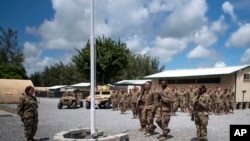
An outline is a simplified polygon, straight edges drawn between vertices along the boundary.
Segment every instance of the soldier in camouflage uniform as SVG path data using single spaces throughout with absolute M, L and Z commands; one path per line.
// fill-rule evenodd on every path
M 180 96 L 178 96 L 180 104 L 181 111 L 184 112 L 186 111 L 187 105 L 187 100 L 188 96 L 187 98 L 187 93 L 186 93 L 184 88 L 181 88 L 181 91 L 177 94 Z
M 116 104 L 117 98 L 116 91 L 112 91 L 112 93 L 110 97 L 112 105 L 112 109 L 115 110 L 116 110 L 117 106 L 116 108 Z
M 139 96 L 137 100 L 137 106 L 139 107 L 135 107 L 138 109 L 137 113 L 138 111 L 137 115 L 138 114 L 137 116 L 139 117 L 140 126 L 141 126 L 138 130 L 138 131 L 142 131 L 145 132 L 146 130 L 146 124 L 142 117 L 142 112 L 144 108 L 145 104 L 145 96 L 144 94 L 146 90 L 145 88 L 142 88 Z
M 132 89 L 129 89 L 129 92 L 127 94 L 126 105 L 126 109 L 131 109 L 131 103 L 132 93 Z
M 188 109 L 191 114 L 193 107 L 193 99 L 196 95 L 196 93 L 192 85 L 190 85 L 188 91 Z
M 229 104 L 230 100 L 229 99 L 230 97 L 228 92 L 227 89 L 224 89 L 224 92 L 222 98 L 223 96 L 223 102 L 225 115 L 226 114 L 230 113 L 229 112 L 229 107 L 230 109 Z
M 174 102 L 172 104 L 172 115 L 176 115 L 176 111 L 177 112 L 179 107 L 179 103 L 178 98 L 177 89 L 173 87 L 172 89 L 173 99 Z
M 136 114 L 136 105 L 138 98 L 140 94 L 140 93 L 137 88 L 136 86 L 135 86 L 132 91 L 131 94 L 132 92 L 131 101 L 131 108 L 133 116 L 132 119 L 135 119 L 137 115 Z
M 148 136 L 146 137 L 153 135 L 154 131 L 156 128 L 156 126 L 152 123 L 154 122 L 155 108 L 156 99 L 155 98 L 155 93 L 151 88 L 152 83 L 149 81 L 148 81 L 145 83 L 145 87 L 146 91 L 144 93 L 145 99 L 145 103 L 144 107 L 142 111 L 142 119 L 144 123 L 145 121 L 147 128 L 147 133 L 146 131 L 145 136 Z
M 168 133 L 170 132 L 170 128 L 169 130 L 168 126 L 170 119 L 171 115 L 172 107 L 171 103 L 173 102 L 173 97 L 172 90 L 168 87 L 167 86 L 167 82 L 165 81 L 161 81 L 162 91 L 158 94 L 160 94 L 161 110 L 161 118 L 157 119 L 156 120 L 156 121 L 158 125 L 162 130 L 163 134 L 158 137 L 160 141 L 163 140 L 167 140 Z
M 232 90 L 232 87 L 230 86 L 228 87 L 229 99 L 230 99 L 229 104 L 230 105 L 229 112 L 231 110 L 233 114 L 234 108 L 235 94 Z
M 221 113 L 222 105 L 221 107 L 222 103 L 222 96 L 221 87 L 217 87 L 219 88 L 215 91 L 215 105 L 216 113 L 215 114 L 217 115 Z
M 209 96 L 206 92 L 206 87 L 203 85 L 201 85 L 199 89 L 199 93 L 200 97 L 196 96 L 195 97 L 193 101 L 195 102 L 193 103 L 197 103 L 196 107 L 194 107 L 195 115 L 195 123 L 197 131 L 197 140 L 200 141 L 205 141 L 207 138 L 207 129 L 208 121 L 209 113 L 208 115 L 209 109 L 209 104 L 210 100 Z
M 25 136 L 27 139 L 27 141 L 37 141 L 33 138 L 35 135 L 37 130 L 38 122 L 38 113 L 37 109 L 38 107 L 38 103 L 36 98 L 34 95 L 34 88 L 31 86 L 27 86 L 25 90 L 25 95 L 22 95 L 19 100 L 19 102 L 17 108 L 18 115 L 20 115 L 21 119 L 24 124 Z
M 119 94 L 119 107 L 121 111 L 121 114 L 124 114 L 126 111 L 126 100 L 127 98 L 126 89 L 122 89 L 120 93 Z

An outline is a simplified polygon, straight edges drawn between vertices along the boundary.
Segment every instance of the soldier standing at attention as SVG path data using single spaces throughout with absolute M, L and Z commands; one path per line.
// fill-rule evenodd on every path
M 181 111 L 184 112 L 186 111 L 187 95 L 187 93 L 186 93 L 184 88 L 181 88 L 181 91 L 177 94 L 179 94 L 180 104 Z
M 167 88 L 167 82 L 165 81 L 161 81 L 161 83 L 162 91 L 160 92 L 161 110 L 161 116 L 160 120 L 156 120 L 157 123 L 162 130 L 163 134 L 158 137 L 160 141 L 165 140 L 167 140 L 167 136 L 170 131 L 170 128 L 169 130 L 168 125 L 170 120 L 171 114 L 172 109 L 171 104 L 173 101 L 173 95 L 171 90 L 168 86 Z
M 21 119 L 24 124 L 25 135 L 27 139 L 27 141 L 38 141 L 34 139 L 35 134 L 36 134 L 38 123 L 38 113 L 37 109 L 38 107 L 38 103 L 36 97 L 34 96 L 34 92 L 35 92 L 33 87 L 31 86 L 27 86 L 25 90 L 25 95 L 24 95 L 20 97 L 17 109 L 18 115 L 20 115 Z
M 174 102 L 172 104 L 172 115 L 176 115 L 176 111 L 177 112 L 179 107 L 179 103 L 178 98 L 177 89 L 173 87 L 172 89 L 173 99 Z
M 155 94 L 151 88 L 152 83 L 149 81 L 148 80 L 145 84 L 145 87 L 146 91 L 144 93 L 145 99 L 145 103 L 144 107 L 142 111 L 142 119 L 144 123 L 145 121 L 147 128 L 147 133 L 146 131 L 145 136 L 148 136 L 146 137 L 153 135 L 154 131 L 156 128 L 156 126 L 152 123 L 154 122 L 155 108 L 155 104 L 156 100 L 155 98 Z
M 116 109 L 115 102 L 116 96 L 116 92 L 114 91 L 113 90 L 110 97 L 112 105 L 112 110 L 114 111 Z
M 127 93 L 126 106 L 127 109 L 131 109 L 131 103 L 132 93 L 132 89 L 129 89 L 129 92 Z
M 121 112 L 121 114 L 124 114 L 126 111 L 126 101 L 127 95 L 125 91 L 126 91 L 126 89 L 122 89 L 119 95 L 119 104 Z
M 206 88 L 205 85 L 201 85 L 199 89 L 199 93 L 197 94 L 200 96 L 196 96 L 193 101 L 197 104 L 194 110 L 196 112 L 195 115 L 195 123 L 197 131 L 197 141 L 205 141 L 207 138 L 207 129 L 208 121 L 209 113 L 208 115 L 209 109 L 209 104 L 210 100 L 209 96 L 206 92 Z
M 232 90 L 232 87 L 230 86 L 229 85 L 228 90 L 230 102 L 229 103 L 230 107 L 229 112 L 231 109 L 233 114 L 234 109 L 235 94 Z
M 222 98 L 221 87 L 217 87 L 219 88 L 215 91 L 215 101 L 216 115 L 217 115 L 221 113 L 222 105 L 221 107 L 222 103 Z
M 136 114 L 136 106 L 137 100 L 140 94 L 140 92 L 138 90 L 136 86 L 134 86 L 134 87 L 131 93 L 132 93 L 131 102 L 131 108 L 133 116 L 132 119 L 135 119 L 137 115 Z
M 192 85 L 190 85 L 188 91 L 188 107 L 190 114 L 191 114 L 193 107 L 193 99 L 195 96 L 195 92 Z
M 146 124 L 144 120 L 143 122 L 142 116 L 142 112 L 144 108 L 145 104 L 145 95 L 144 95 L 146 90 L 145 87 L 145 83 L 143 87 L 144 88 L 142 88 L 139 96 L 137 100 L 137 106 L 139 106 L 135 108 L 138 109 L 137 114 L 139 115 L 137 115 L 139 118 L 140 126 L 141 126 L 138 130 L 138 131 L 142 131 L 145 132 L 146 130 Z

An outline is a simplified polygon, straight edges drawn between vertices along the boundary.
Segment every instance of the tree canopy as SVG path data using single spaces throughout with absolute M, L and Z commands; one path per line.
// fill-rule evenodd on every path
M 22 64 L 24 60 L 23 52 L 22 52 L 21 48 L 18 44 L 18 32 L 10 28 L 6 29 L 0 26 L 0 68 L 1 66 L 0 73 L 0 78 L 19 79 L 25 79 L 27 78 L 26 73 L 26 71 Z

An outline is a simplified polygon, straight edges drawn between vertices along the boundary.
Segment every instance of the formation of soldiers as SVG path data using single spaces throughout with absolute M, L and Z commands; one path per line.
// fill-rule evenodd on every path
M 145 132 L 145 136 L 150 136 L 154 134 L 154 130 L 157 128 L 154 124 L 154 117 L 157 124 L 162 130 L 162 134 L 157 138 L 160 140 L 166 140 L 167 136 L 170 131 L 168 124 L 172 115 L 175 115 L 179 108 L 181 112 L 186 112 L 192 114 L 194 110 L 194 100 L 197 96 L 199 91 L 199 87 L 194 87 L 191 85 L 187 88 L 182 88 L 178 89 L 174 87 L 167 87 L 166 81 L 162 81 L 161 84 L 162 90 L 157 90 L 155 86 L 152 86 L 152 84 L 149 80 L 140 91 L 136 86 L 129 90 L 125 89 L 120 89 L 116 90 L 112 93 L 111 98 L 113 110 L 121 110 L 121 114 L 123 114 L 128 110 L 132 110 L 132 119 L 139 118 L 140 125 L 141 127 L 137 130 Z M 233 107 L 235 95 L 233 91 L 231 85 L 223 90 L 221 87 L 211 88 L 206 88 L 206 94 L 209 99 L 207 107 L 208 107 L 208 114 L 228 114 L 229 112 L 233 113 Z

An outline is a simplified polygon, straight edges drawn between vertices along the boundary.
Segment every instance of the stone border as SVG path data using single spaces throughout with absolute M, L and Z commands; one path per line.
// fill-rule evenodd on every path
M 87 136 L 89 138 L 90 136 L 90 132 L 91 132 L 90 128 L 83 128 L 79 129 L 74 129 L 67 131 L 62 131 L 54 135 L 53 139 L 55 140 L 53 141 L 129 141 L 129 137 L 127 133 L 122 133 L 115 135 L 110 135 L 104 136 L 103 134 L 105 133 L 102 131 L 98 131 L 96 128 L 96 130 L 98 134 L 98 138 L 97 139 L 85 139 L 83 138 Z

